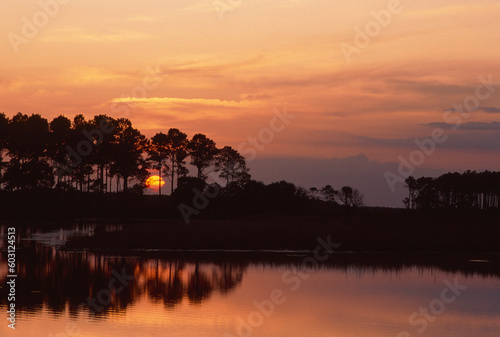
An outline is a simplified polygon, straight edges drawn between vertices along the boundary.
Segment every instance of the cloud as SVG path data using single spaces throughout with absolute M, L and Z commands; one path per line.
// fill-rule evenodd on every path
M 132 97 L 123 97 L 111 100 L 107 103 L 122 103 L 127 104 L 137 110 L 140 110 L 143 116 L 148 114 L 153 118 L 167 117 L 175 119 L 176 122 L 185 121 L 196 121 L 210 118 L 211 122 L 225 120 L 240 120 L 244 116 L 250 116 L 255 117 L 271 110 L 268 102 L 253 100 L 224 100 L 216 98 L 185 98 L 163 97 L 140 98 Z
M 278 8 L 287 7 L 295 5 L 307 4 L 311 0 L 283 0 L 279 1 L 257 0 L 250 1 L 246 0 L 233 1 L 229 0 L 215 0 L 206 1 L 208 0 L 203 0 L 190 5 L 183 8 L 182 11 L 195 12 L 202 12 L 231 11 L 241 7 L 248 6 L 266 6 L 266 8 L 273 7 Z
M 51 31 L 51 33 L 40 38 L 41 41 L 46 42 L 75 43 L 73 42 L 88 43 L 107 43 L 114 42 L 137 41 L 142 41 L 154 38 L 156 37 L 151 34 L 141 33 L 137 31 L 121 30 L 109 31 L 105 32 L 99 31 L 94 31 L 80 27 L 71 26 Z
M 417 137 L 413 138 L 381 138 L 361 136 L 356 137 L 361 141 L 367 144 L 375 145 L 379 145 L 387 147 L 401 147 L 405 148 L 410 147 L 415 147 L 415 142 L 414 144 L 415 139 L 419 139 Z
M 272 95 L 260 94 L 242 94 L 241 97 L 244 100 L 252 101 L 257 100 L 268 100 L 273 98 L 273 96 Z
M 484 10 L 484 6 L 480 5 L 447 5 L 449 6 L 436 7 L 410 11 L 408 15 L 419 17 L 438 17 L 436 16 L 447 18 L 451 15 L 464 14 L 470 13 L 473 10 Z
M 496 151 L 500 150 L 500 132 L 496 132 L 500 129 L 487 129 L 494 131 L 489 133 L 479 132 L 486 129 L 469 129 L 477 131 L 457 133 L 446 133 L 446 140 L 442 143 L 436 145 L 437 149 L 448 149 L 471 150 L 491 150 Z M 361 140 L 368 144 L 381 145 L 387 147 L 410 148 L 418 149 L 415 141 L 430 137 L 403 138 L 398 138 L 390 139 L 386 138 L 364 137 L 357 137 Z M 437 123 L 438 127 L 442 127 L 440 123 Z
M 458 134 L 453 134 L 449 135 L 448 140 L 439 146 L 447 148 L 464 149 L 478 149 L 498 151 L 500 150 L 500 132 L 483 133 L 481 132 L 470 132 L 466 133 Z
M 322 112 L 321 115 L 326 116 L 343 117 L 347 117 L 347 113 L 343 112 L 331 111 L 324 111 L 326 112 Z
M 459 95 L 464 96 L 474 92 L 475 87 L 471 85 L 464 85 L 448 83 L 437 80 L 413 80 L 398 78 L 393 78 L 384 81 L 389 85 L 398 91 L 408 91 L 421 94 L 428 96 L 440 96 Z
M 94 67 L 79 66 L 75 66 L 64 69 L 62 76 L 62 80 L 66 83 L 70 83 L 78 85 L 98 84 L 103 82 L 110 81 L 119 81 L 130 80 L 134 79 L 133 73 L 128 73 L 124 71 L 118 72 L 110 69 L 106 69 Z
M 475 111 L 479 111 L 481 112 L 494 114 L 495 113 L 500 113 L 500 108 L 494 107 L 479 107 L 474 110 Z M 463 112 L 458 110 L 454 108 L 447 108 L 442 111 L 447 111 L 456 113 L 459 112 Z
M 133 22 L 153 22 L 158 20 L 159 18 L 154 16 L 136 15 L 137 16 L 132 16 L 127 19 L 128 21 Z
M 215 10 L 214 5 L 214 1 L 200 1 L 193 4 L 191 4 L 187 6 L 182 9 L 183 11 L 192 12 L 214 12 Z M 241 6 L 241 4 L 237 4 L 240 5 L 237 7 Z
M 110 101 L 113 103 L 120 103 L 147 104 L 163 105 L 172 106 L 183 106 L 187 105 L 194 106 L 225 107 L 237 108 L 246 107 L 261 107 L 262 103 L 259 101 L 251 100 L 231 101 L 218 99 L 196 98 L 183 98 L 161 97 L 142 98 L 128 97 L 122 98 L 116 98 Z
M 488 113 L 500 113 L 500 108 L 492 107 L 481 107 L 477 109 L 480 111 L 482 111 Z
M 177 74 L 187 76 L 193 76 L 197 78 L 201 76 L 208 77 L 220 77 L 226 74 L 233 76 L 235 71 L 242 71 L 250 69 L 253 69 L 264 61 L 264 56 L 258 55 L 240 60 L 226 61 L 214 61 L 214 59 L 205 55 L 200 55 L 199 59 L 172 65 L 162 65 L 162 69 L 165 69 L 165 72 L 171 75 L 175 75 Z
M 469 122 L 463 123 L 457 126 L 456 124 L 451 124 L 443 122 L 435 122 L 426 124 L 422 124 L 425 125 L 439 128 L 448 129 L 473 130 L 500 130 L 500 122 L 495 121 L 491 122 Z

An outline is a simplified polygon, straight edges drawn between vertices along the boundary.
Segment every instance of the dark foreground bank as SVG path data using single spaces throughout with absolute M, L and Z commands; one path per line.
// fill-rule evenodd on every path
M 276 216 L 236 218 L 224 221 L 193 221 L 188 225 L 180 220 L 126 220 L 121 231 L 109 232 L 103 229 L 88 237 L 78 236 L 74 237 L 67 242 L 65 249 L 96 249 L 100 250 L 141 249 L 174 249 L 193 250 L 208 249 L 231 250 L 315 250 L 318 246 L 322 250 L 334 250 L 338 252 L 433 252 L 460 253 L 500 253 L 500 224 L 498 212 L 418 212 L 407 210 L 381 209 L 365 209 L 361 211 L 334 216 Z

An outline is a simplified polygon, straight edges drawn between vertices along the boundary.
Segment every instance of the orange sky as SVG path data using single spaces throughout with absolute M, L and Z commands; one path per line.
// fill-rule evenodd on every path
M 212 0 L 186 1 L 106 1 L 44 0 L 51 5 L 48 16 L 36 0 L 14 1 L 1 2 L 0 41 L 0 111 L 10 116 L 17 112 L 41 114 L 49 119 L 61 114 L 73 117 L 77 112 L 88 116 L 103 113 L 116 117 L 128 117 L 147 137 L 175 126 L 191 136 L 198 132 L 206 133 L 220 145 L 236 146 L 269 125 L 275 109 L 287 111 L 297 116 L 258 154 L 259 158 L 286 157 L 341 158 L 361 154 L 381 162 L 397 162 L 400 155 L 406 156 L 416 148 L 412 140 L 428 138 L 435 126 L 428 123 L 442 123 L 445 110 L 475 94 L 481 76 L 500 82 L 499 46 L 498 41 L 500 2 L 493 0 L 401 1 L 397 7 L 391 0 L 340 1 L 296 0 L 265 0 L 219 1 L 229 4 L 223 12 L 215 10 Z M 500 97 L 495 89 L 488 99 L 481 100 L 479 105 L 490 109 L 474 112 L 465 122 L 476 122 L 448 132 L 449 138 L 423 165 L 447 170 L 473 168 L 500 169 L 500 128 L 495 122 L 500 121 Z M 369 41 L 347 59 L 341 49 L 342 43 L 353 45 L 357 29 L 370 33 Z M 372 12 L 388 11 L 388 7 L 394 11 L 389 17 L 382 15 L 383 25 L 376 23 Z

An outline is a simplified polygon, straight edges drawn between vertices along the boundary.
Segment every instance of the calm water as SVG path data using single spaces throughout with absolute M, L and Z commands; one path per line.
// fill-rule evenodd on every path
M 27 337 L 54 336 L 58 337 L 73 336 L 89 337 L 106 336 L 136 337 L 171 336 L 287 336 L 396 336 L 455 336 L 500 336 L 500 271 L 495 269 L 498 264 L 491 261 L 459 261 L 452 265 L 414 264 L 388 263 L 364 257 L 344 259 L 334 254 L 317 268 L 303 268 L 304 253 L 269 254 L 258 257 L 233 253 L 220 254 L 154 253 L 138 256 L 106 256 L 85 252 L 63 252 L 56 249 L 75 229 L 69 231 L 58 229 L 48 234 L 34 228 L 18 232 L 18 245 L 23 246 L 18 252 L 18 273 L 16 302 L 17 312 L 16 331 L 9 329 L 4 318 L 0 326 L 0 336 L 20 336 Z M 0 278 L 1 311 L 6 313 L 6 255 L 2 254 Z M 78 232 L 88 233 L 94 228 L 90 225 L 78 226 Z

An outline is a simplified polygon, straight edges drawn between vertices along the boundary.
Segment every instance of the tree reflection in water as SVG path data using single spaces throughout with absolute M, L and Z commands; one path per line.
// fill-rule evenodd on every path
M 171 258 L 110 257 L 87 252 L 71 252 L 57 251 L 53 248 L 39 245 L 30 245 L 17 252 L 18 272 L 16 302 L 16 307 L 21 311 L 34 313 L 45 306 L 52 315 L 62 315 L 67 307 L 70 315 L 75 318 L 82 309 L 82 302 L 91 315 L 98 318 L 105 317 L 110 313 L 124 312 L 129 306 L 145 296 L 155 303 L 162 302 L 167 309 L 173 309 L 185 299 L 194 305 L 198 305 L 209 298 L 215 292 L 227 294 L 241 283 L 248 262 L 223 261 L 219 262 L 207 262 L 176 257 Z M 110 280 L 114 278 L 113 269 L 119 274 L 123 271 L 128 275 L 134 276 L 126 287 L 115 286 L 121 291 L 112 291 L 109 304 L 105 305 L 97 301 L 102 310 L 94 310 L 88 304 L 87 298 L 98 298 L 99 291 L 109 289 Z M 0 290 L 3 305 L 7 297 L 6 290 L 3 286 Z M 7 270 L 6 259 L 2 258 L 0 265 L 2 271 Z M 5 283 L 6 273 L 0 275 L 0 282 Z
M 146 297 L 154 303 L 163 303 L 164 307 L 171 310 L 179 306 L 183 301 L 187 301 L 192 305 L 200 305 L 215 293 L 228 294 L 241 284 L 245 271 L 249 266 L 269 268 L 303 269 L 302 264 L 306 254 L 264 253 L 245 253 L 227 252 L 223 254 L 176 252 L 141 253 L 141 257 L 112 256 L 80 251 L 74 252 L 62 251 L 28 240 L 18 241 L 18 248 L 16 252 L 18 277 L 16 281 L 16 312 L 32 314 L 45 308 L 52 315 L 59 316 L 68 311 L 71 317 L 76 317 L 83 311 L 97 319 L 104 318 L 113 313 L 124 313 L 128 307 Z M 318 269 L 329 270 L 358 270 L 360 275 L 381 270 L 396 274 L 409 268 L 417 268 L 424 270 L 431 268 L 467 275 L 500 276 L 500 260 L 496 254 L 490 256 L 474 255 L 474 261 L 469 257 L 452 254 L 420 254 L 412 255 L 380 253 L 336 254 L 319 265 Z M 110 281 L 116 277 L 113 272 L 120 274 L 124 272 L 134 278 L 119 291 L 112 291 L 109 303 L 102 305 L 102 310 L 93 310 L 87 305 L 81 306 L 90 298 L 99 298 L 99 292 L 110 288 Z M 4 249 L 0 261 L 0 284 L 5 284 L 7 272 L 7 256 Z M 7 304 L 7 287 L 0 287 L 0 305 Z M 475 263 L 477 259 L 490 261 L 487 263 Z

